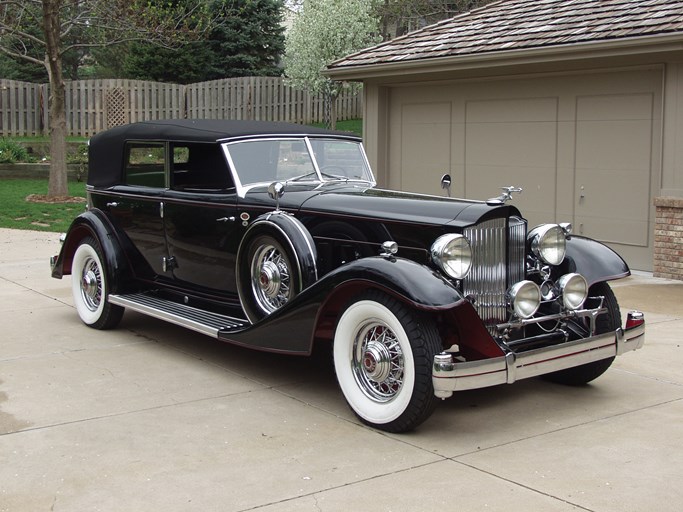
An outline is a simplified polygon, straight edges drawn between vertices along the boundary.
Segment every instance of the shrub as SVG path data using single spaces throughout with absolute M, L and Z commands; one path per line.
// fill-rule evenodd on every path
M 25 147 L 13 140 L 8 138 L 0 138 L 0 163 L 7 163 L 28 162 L 30 158 L 29 154 Z

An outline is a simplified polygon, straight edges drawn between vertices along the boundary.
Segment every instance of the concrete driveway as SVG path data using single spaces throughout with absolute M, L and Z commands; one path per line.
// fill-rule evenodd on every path
M 584 388 L 569 388 L 537 380 L 461 393 L 443 403 L 432 418 L 414 433 L 392 436 L 359 425 L 337 389 L 331 364 L 325 357 L 297 358 L 260 353 L 218 343 L 210 338 L 129 312 L 117 330 L 101 332 L 82 326 L 72 305 L 69 277 L 58 281 L 49 277 L 48 257 L 59 250 L 58 234 L 0 229 L 0 511 L 373 511 L 468 510 L 541 511 L 679 511 L 683 502 L 683 354 L 683 283 L 638 276 L 613 283 L 623 311 L 635 308 L 645 310 L 649 324 L 645 349 L 621 357 L 604 376 Z

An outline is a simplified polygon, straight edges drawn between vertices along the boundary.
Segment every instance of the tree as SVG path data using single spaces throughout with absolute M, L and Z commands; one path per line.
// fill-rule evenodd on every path
M 218 0 L 216 3 L 222 6 L 221 20 L 210 33 L 209 46 L 213 55 L 210 79 L 244 76 L 276 76 L 282 74 L 278 65 L 285 48 L 284 26 L 282 25 L 284 4 L 283 0 Z
M 123 74 L 119 76 L 132 79 L 185 84 L 204 81 L 211 66 L 211 54 L 208 50 L 206 42 L 184 44 L 176 49 L 160 48 L 154 44 L 136 41 L 130 44 L 127 52 L 123 55 L 122 68 Z
M 48 196 L 64 196 L 68 194 L 66 176 L 66 128 L 64 62 L 66 56 L 87 48 L 100 47 L 130 41 L 143 39 L 163 46 L 172 47 L 203 32 L 209 23 L 204 0 L 189 0 L 181 3 L 171 0 L 0 0 L 0 52 L 10 57 L 28 62 L 46 68 L 50 85 L 49 109 L 50 116 L 51 163 L 48 190 Z
M 380 21 L 382 39 L 387 40 L 393 37 L 398 37 L 410 31 L 416 30 L 441 20 L 450 18 L 460 13 L 482 6 L 496 0 L 376 0 L 374 12 Z
M 322 75 L 322 71 L 335 60 L 371 45 L 379 41 L 377 18 L 372 15 L 372 0 L 304 0 L 296 16 L 292 27 L 286 39 L 285 66 L 285 73 L 292 85 L 325 95 L 327 101 L 329 125 L 334 128 L 336 124 L 336 100 L 345 84 Z
M 190 43 L 173 50 L 160 50 L 155 46 L 141 42 L 133 44 L 123 63 L 124 75 L 129 78 L 186 83 L 240 76 L 275 76 L 281 74 L 278 62 L 284 50 L 284 29 L 282 22 L 283 0 L 213 0 L 209 5 L 210 15 L 215 22 L 213 28 L 202 41 Z

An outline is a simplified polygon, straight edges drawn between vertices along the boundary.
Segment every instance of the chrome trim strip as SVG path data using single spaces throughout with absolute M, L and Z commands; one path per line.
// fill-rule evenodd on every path
M 614 331 L 549 347 L 540 348 L 517 354 L 509 353 L 504 356 L 479 361 L 465 362 L 444 361 L 444 358 L 435 357 L 432 375 L 435 396 L 446 399 L 456 391 L 475 389 L 508 383 L 557 371 L 616 356 L 642 348 L 645 337 L 645 323 L 627 329 L 619 328 Z

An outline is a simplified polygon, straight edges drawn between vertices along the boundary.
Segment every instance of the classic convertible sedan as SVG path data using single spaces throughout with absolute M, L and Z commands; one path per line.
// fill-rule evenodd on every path
M 115 328 L 127 308 L 236 344 L 262 350 L 308 356 L 316 344 L 331 344 L 336 376 L 345 399 L 362 422 L 384 431 L 400 432 L 412 429 L 428 418 L 438 401 L 457 391 L 496 385 L 536 376 L 571 385 L 586 384 L 606 371 L 616 356 L 643 346 L 645 321 L 641 312 L 629 312 L 623 326 L 619 306 L 608 282 L 629 275 L 627 264 L 611 249 L 591 239 L 572 235 L 569 224 L 550 223 L 530 228 L 518 209 L 507 203 L 514 189 L 508 186 L 499 197 L 482 202 L 377 189 L 360 139 L 352 135 L 289 124 L 256 122 L 171 120 L 138 123 L 111 129 L 93 137 L 89 144 L 88 209 L 73 221 L 58 256 L 51 258 L 53 278 L 71 274 L 74 301 L 81 320 L 93 329 Z

